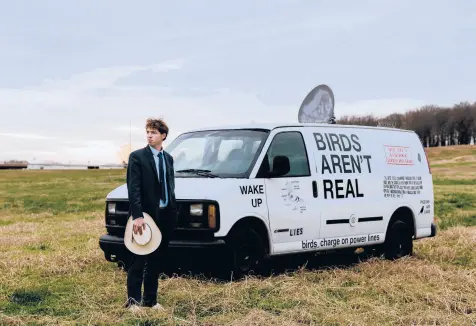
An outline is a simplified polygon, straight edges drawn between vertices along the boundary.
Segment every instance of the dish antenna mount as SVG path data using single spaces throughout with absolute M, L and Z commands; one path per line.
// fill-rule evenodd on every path
M 333 92 L 329 86 L 322 84 L 312 89 L 304 99 L 300 107 L 298 115 L 298 121 L 301 123 L 326 123 L 335 124 L 334 107 L 335 101 Z

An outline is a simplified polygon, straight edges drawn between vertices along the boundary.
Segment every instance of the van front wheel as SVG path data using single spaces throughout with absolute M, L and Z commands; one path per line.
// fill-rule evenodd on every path
M 235 278 L 240 278 L 252 272 L 259 273 L 265 256 L 265 251 L 262 239 L 256 231 L 252 229 L 241 228 L 232 233 L 230 238 L 231 242 L 232 258 L 232 270 Z
M 401 220 L 397 220 L 392 224 L 387 233 L 387 238 L 384 245 L 385 257 L 386 259 L 393 260 L 401 258 L 405 256 L 411 256 L 413 252 L 413 246 L 412 231 L 409 225 Z

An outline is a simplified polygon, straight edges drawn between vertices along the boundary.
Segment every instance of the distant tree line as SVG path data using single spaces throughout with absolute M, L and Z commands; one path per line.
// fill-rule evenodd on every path
M 403 114 L 395 113 L 382 118 L 377 118 L 372 115 L 364 116 L 343 116 L 335 122 L 338 124 L 347 124 L 373 126 L 386 126 L 416 131 L 422 143 L 425 147 L 448 146 L 455 145 L 476 144 L 476 103 L 462 102 L 451 107 L 440 107 L 433 105 L 426 106 L 413 110 L 407 112 Z

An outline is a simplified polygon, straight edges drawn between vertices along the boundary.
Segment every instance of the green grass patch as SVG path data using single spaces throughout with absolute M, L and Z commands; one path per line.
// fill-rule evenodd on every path
M 8 301 L 0 301 L 0 310 L 9 315 L 30 316 L 38 315 L 49 316 L 56 316 L 60 317 L 69 316 L 74 316 L 79 314 L 80 310 L 71 306 L 62 304 L 62 297 L 57 293 L 55 293 L 51 290 L 44 287 L 38 288 L 34 287 L 32 288 L 23 288 L 14 290 L 8 298 Z
M 280 299 L 281 295 L 279 289 L 278 291 L 272 286 L 266 286 L 268 287 L 256 288 L 248 288 L 246 292 L 242 294 L 243 304 L 248 308 L 258 308 L 273 314 L 281 314 L 286 310 L 291 309 L 295 307 L 300 303 L 295 300 L 284 301 Z
M 476 213 L 469 215 L 456 214 L 450 215 L 443 215 L 438 223 L 438 228 L 441 230 L 446 230 L 452 227 L 463 226 L 476 226 Z
M 330 299 L 333 300 L 345 302 L 349 299 L 345 290 L 341 288 L 327 288 L 325 292 L 326 296 Z
M 448 193 L 440 196 L 436 199 L 436 203 L 435 212 L 437 215 L 454 212 L 457 209 L 470 209 L 475 207 L 476 202 L 474 202 L 476 195 L 469 193 Z
M 90 213 L 103 210 L 106 196 L 111 191 L 125 182 L 125 170 L 110 170 L 90 171 L 84 171 L 0 171 L 0 182 L 4 196 L 0 207 L 7 212 L 24 216 L 49 213 L 54 216 L 62 214 Z M 92 214 L 87 214 L 90 218 Z
M 452 193 L 444 195 L 444 196 L 442 200 L 442 205 L 446 204 L 453 207 L 461 209 L 470 209 L 476 206 L 476 194 L 468 193 Z
M 435 214 L 438 218 L 438 229 L 445 230 L 451 227 L 460 226 L 476 226 L 476 193 L 468 192 L 456 192 L 450 188 L 447 193 L 438 193 L 435 202 Z
M 460 167 L 464 167 L 476 165 L 476 163 L 473 161 L 464 161 L 462 162 L 454 162 L 440 163 L 430 164 L 431 168 L 439 168 Z
M 33 306 L 41 304 L 42 302 L 46 301 L 47 297 L 51 295 L 51 293 L 45 289 L 35 290 L 31 290 L 21 289 L 15 291 L 10 297 L 10 302 L 16 304 L 24 306 Z
M 42 243 L 38 244 L 26 246 L 26 249 L 30 251 L 47 251 L 52 250 L 51 246 L 49 244 L 45 243 Z
M 464 185 L 476 186 L 476 179 L 440 179 L 436 178 L 433 180 L 433 184 L 436 186 L 445 186 Z

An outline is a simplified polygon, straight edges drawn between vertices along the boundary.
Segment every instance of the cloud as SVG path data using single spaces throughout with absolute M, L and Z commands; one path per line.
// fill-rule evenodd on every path
M 78 92 L 87 90 L 96 89 L 108 88 L 113 86 L 117 80 L 127 77 L 136 72 L 149 70 L 156 73 L 161 73 L 181 69 L 184 63 L 184 59 L 176 59 L 157 64 L 130 66 L 121 66 L 102 68 L 96 69 L 92 71 L 73 75 L 69 80 L 54 80 L 48 79 L 44 81 L 40 87 L 41 90 L 51 90 L 56 92 L 62 90 L 66 90 L 74 92 Z
M 297 122 L 297 113 L 301 99 L 297 99 L 295 105 L 275 104 L 271 105 L 263 102 L 256 93 L 247 93 L 226 88 L 205 90 L 201 88 L 201 96 L 187 96 L 187 90 L 172 92 L 149 86 L 116 86 L 114 82 L 140 70 L 159 70 L 163 73 L 181 67 L 182 61 L 174 61 L 162 64 L 145 66 L 130 66 L 99 69 L 73 76 L 68 79 L 51 82 L 29 89 L 13 90 L 14 97 L 21 100 L 15 104 L 16 109 L 9 111 L 7 118 L 0 122 L 3 131 L 0 136 L 18 140 L 5 142 L 0 138 L 2 149 L 0 160 L 17 159 L 26 159 L 49 160 L 78 163 L 120 163 L 125 156 L 124 148 L 129 146 L 130 136 L 133 150 L 145 146 L 144 122 L 147 117 L 163 117 L 169 125 L 171 130 L 166 146 L 182 131 L 203 127 L 252 123 Z M 408 99 L 377 99 L 371 100 L 336 103 L 336 115 L 377 113 L 383 115 L 416 107 L 422 105 L 423 101 Z M 8 97 L 0 99 L 0 108 L 13 99 Z M 22 127 L 32 133 L 17 133 L 19 120 Z M 105 92 L 90 92 L 90 90 L 103 87 Z M 42 136 L 46 133 L 53 136 Z
M 94 141 L 84 142 L 82 146 L 81 145 L 77 145 L 73 147 L 69 146 L 59 148 L 59 152 L 68 160 L 77 163 L 81 162 L 100 163 L 119 163 L 119 159 L 118 155 L 119 147 L 117 143 L 112 140 L 105 140 L 101 141 Z
M 0 110 L 5 110 L 4 117 L 0 122 L 0 144 L 2 148 L 0 160 L 19 159 L 32 160 L 34 156 L 39 160 L 49 160 L 66 162 L 103 164 L 108 163 L 120 163 L 125 157 L 124 151 L 132 141 L 132 150 L 145 146 L 144 122 L 147 117 L 163 117 L 169 125 L 171 130 L 166 146 L 183 131 L 210 126 L 244 124 L 253 122 L 260 123 L 281 122 L 285 123 L 296 122 L 301 98 L 294 98 L 294 104 L 284 104 L 278 101 L 272 104 L 263 102 L 258 92 L 249 92 L 232 89 L 226 87 L 216 88 L 205 87 L 199 84 L 192 87 L 174 88 L 164 86 L 164 82 L 158 86 L 129 83 L 117 85 L 119 80 L 126 81 L 137 72 L 149 72 L 163 78 L 163 74 L 176 72 L 183 68 L 186 61 L 182 58 L 149 65 L 132 65 L 103 68 L 77 74 L 65 79 L 52 79 L 35 86 L 21 89 L 0 89 Z M 377 113 L 383 115 L 416 107 L 424 103 L 422 101 L 410 99 L 372 99 L 374 100 L 336 102 L 336 115 Z M 17 132 L 19 126 L 28 133 Z
M 145 133 L 145 128 L 143 127 L 141 128 L 137 126 L 127 126 L 123 125 L 125 126 L 120 126 L 112 127 L 111 130 L 129 134 L 129 132 L 132 134 L 137 134 L 144 135 Z M 144 124 L 145 126 L 145 123 Z
M 404 113 L 427 104 L 424 100 L 396 98 L 394 99 L 380 99 L 362 100 L 350 102 L 344 102 L 340 103 L 336 102 L 335 107 L 335 112 L 337 118 L 345 115 L 373 115 L 377 117 L 382 117 L 394 113 Z
M 138 101 L 145 103 L 158 95 L 150 96 L 143 92 L 114 86 L 119 78 L 125 78 L 138 71 L 151 71 L 155 73 L 163 73 L 180 69 L 184 63 L 183 58 L 150 65 L 139 65 L 104 68 L 74 75 L 67 79 L 47 80 L 36 86 L 20 89 L 0 89 L 0 112 L 3 117 L 0 121 L 0 145 L 2 149 L 0 159 L 15 159 L 17 155 L 30 160 L 36 153 L 43 159 L 53 160 L 98 161 L 104 163 L 118 161 L 117 152 L 120 145 L 125 143 L 125 139 L 110 131 L 128 132 L 129 128 L 124 126 L 114 127 L 126 116 L 134 115 L 134 108 Z M 29 129 L 30 133 L 19 133 L 15 131 L 20 125 L 22 129 Z M 56 136 L 44 136 L 45 131 Z M 105 93 L 93 91 L 98 89 L 104 89 Z M 133 130 L 139 134 L 139 127 Z
M 101 68 L 71 76 L 71 78 L 63 80 L 59 79 L 48 79 L 43 81 L 40 85 L 18 89 L 0 89 L 0 111 L 14 110 L 18 109 L 31 113 L 31 110 L 40 111 L 47 111 L 51 112 L 51 109 L 71 110 L 78 107 L 80 101 L 88 99 L 88 94 L 83 94 L 96 90 L 115 90 L 114 84 L 119 80 L 127 77 L 134 73 L 141 71 L 152 71 L 156 73 L 164 73 L 170 71 L 181 69 L 185 61 L 182 59 L 176 59 L 161 63 L 141 66 L 137 65 Z M 98 94 L 92 93 L 93 98 Z M 120 90 L 121 86 L 116 88 Z
M 16 133 L 0 133 L 0 136 L 5 137 L 17 138 L 22 139 L 31 140 L 50 139 L 54 139 L 57 137 L 46 136 L 34 134 L 30 134 L 20 133 L 22 134 Z

